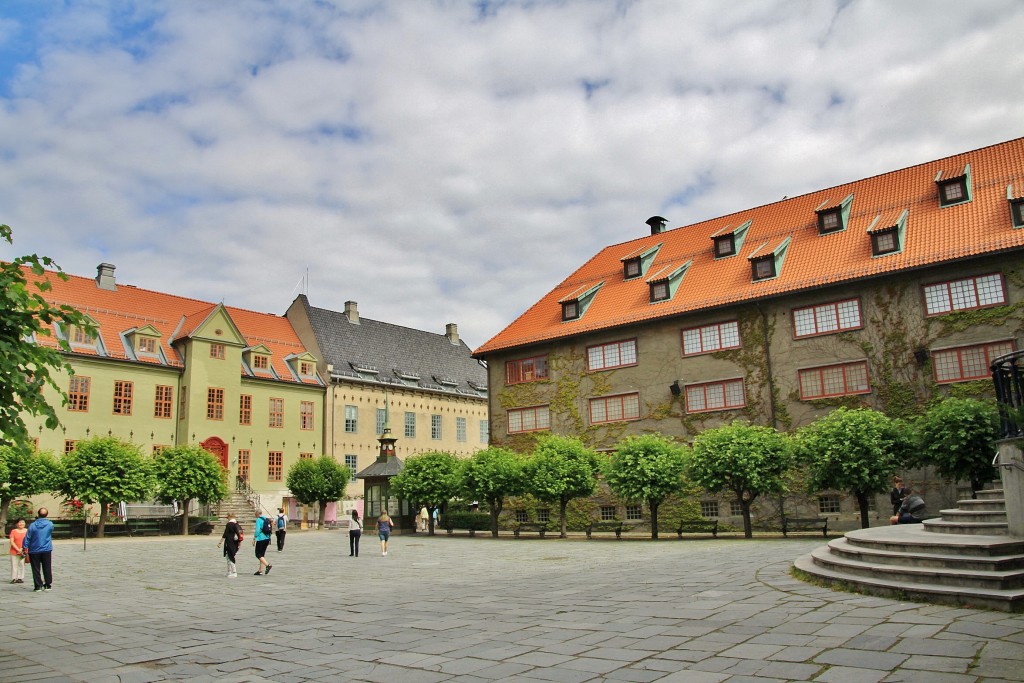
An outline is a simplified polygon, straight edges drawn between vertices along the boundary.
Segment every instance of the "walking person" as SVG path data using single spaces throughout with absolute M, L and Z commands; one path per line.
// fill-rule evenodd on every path
M 218 548 L 223 544 L 223 553 L 227 560 L 227 578 L 237 578 L 236 555 L 243 537 L 242 530 L 234 515 L 231 516 L 226 524 L 220 541 L 218 541 Z
M 42 507 L 38 509 L 37 518 L 28 528 L 24 541 L 24 547 L 28 550 L 33 579 L 34 591 L 50 590 L 52 586 L 52 536 L 53 524 L 48 518 L 48 510 Z
M 428 529 L 430 514 L 428 509 L 426 505 L 423 505 L 419 513 L 419 517 L 420 531 L 424 532 L 428 531 Z
M 277 551 L 279 552 L 283 551 L 286 533 L 286 529 L 288 522 L 288 518 L 283 508 L 278 508 L 278 513 L 276 517 L 276 535 Z
M 353 509 L 351 513 L 351 518 L 349 526 L 350 556 L 358 557 L 359 551 L 359 543 L 362 531 L 362 524 L 357 510 Z
M 387 547 L 393 525 L 393 523 L 387 512 L 388 511 L 383 511 L 377 521 L 377 526 L 378 536 L 381 542 L 382 556 L 387 556 Z
M 26 551 L 24 547 L 24 540 L 27 533 L 27 529 L 24 519 L 18 519 L 9 536 L 11 565 L 12 575 L 11 584 L 24 583 L 25 565 L 25 561 Z
M 259 562 L 258 570 L 253 574 L 258 576 L 271 573 L 272 565 L 266 560 L 265 555 L 270 543 L 273 528 L 270 517 L 262 513 L 256 518 L 253 540 L 253 545 L 255 549 L 255 556 Z

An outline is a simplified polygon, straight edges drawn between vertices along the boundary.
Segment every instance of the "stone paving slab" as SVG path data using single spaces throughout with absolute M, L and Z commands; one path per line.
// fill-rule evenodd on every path
M 798 581 L 788 574 L 793 559 L 822 544 L 820 539 L 623 540 L 537 539 L 395 536 L 386 558 L 367 535 L 360 558 L 348 558 L 346 534 L 325 532 L 289 532 L 285 553 L 270 552 L 273 573 L 258 578 L 249 544 L 241 552 L 240 577 L 228 580 L 215 537 L 122 539 L 56 542 L 54 591 L 33 594 L 30 585 L 0 584 L 8 619 L 0 624 L 0 681 L 149 682 L 181 680 L 230 682 L 357 681 L 444 683 L 633 681 L 637 683 L 815 681 L 915 681 L 969 683 L 1024 680 L 1024 616 L 905 602 L 832 591 Z

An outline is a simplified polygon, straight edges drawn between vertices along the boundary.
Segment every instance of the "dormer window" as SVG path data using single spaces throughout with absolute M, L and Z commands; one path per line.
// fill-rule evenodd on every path
M 838 203 L 827 200 L 816 209 L 818 226 L 818 232 L 822 235 L 841 231 L 846 229 L 853 198 L 852 193 Z
M 669 281 L 666 279 L 650 283 L 650 301 L 654 302 L 666 300 L 670 299 L 669 292 Z
M 149 337 L 138 337 L 137 351 L 141 353 L 156 354 L 156 339 Z
M 642 276 L 647 272 L 660 248 L 662 246 L 660 243 L 652 247 L 644 247 L 635 250 L 627 254 L 620 259 L 623 265 L 623 274 L 624 280 L 634 279 Z
M 897 252 L 900 248 L 898 236 L 895 228 L 891 228 L 883 231 L 872 234 L 872 248 L 874 256 Z
M 91 334 L 84 328 L 80 326 L 74 326 L 71 330 L 70 341 L 75 344 L 86 345 L 94 345 L 96 341 L 95 335 Z
M 1011 202 L 1011 214 L 1013 226 L 1017 228 L 1024 227 L 1024 198 Z
M 628 259 L 623 261 L 624 267 L 624 279 L 632 279 L 638 277 L 642 274 L 641 267 L 641 262 L 639 257 Z
M 594 285 L 583 285 L 577 288 L 567 295 L 559 300 L 562 311 L 562 321 L 565 322 L 579 319 L 584 314 L 594 298 L 599 289 L 603 286 L 604 282 L 602 281 Z
M 300 375 L 308 377 L 314 375 L 314 364 L 309 362 L 301 362 L 299 365 L 300 371 Z
M 748 221 L 735 228 L 728 226 L 719 230 L 712 234 L 712 238 L 714 243 L 714 258 L 724 258 L 737 254 L 742 246 L 743 238 L 753 221 Z
M 669 263 L 651 274 L 647 281 L 649 286 L 649 302 L 654 303 L 671 299 L 677 290 L 683 277 L 692 263 L 691 259 L 676 267 L 675 263 Z
M 730 256 L 736 253 L 736 250 L 734 237 L 731 233 L 730 235 L 714 238 L 714 244 L 715 258 L 719 257 Z
M 787 236 L 772 251 L 765 250 L 769 243 L 765 242 L 751 253 L 748 259 L 751 263 L 752 281 L 756 282 L 777 277 L 780 272 L 792 238 Z
M 905 236 L 906 222 L 910 210 L 904 209 L 897 215 L 894 211 L 887 214 L 878 214 L 867 230 L 871 239 L 872 251 L 873 256 L 881 256 L 902 251 Z
M 833 232 L 842 229 L 841 214 L 837 208 L 829 211 L 819 213 L 818 217 L 819 221 L 819 232 L 824 233 Z
M 752 279 L 756 281 L 776 277 L 774 257 L 770 255 L 751 260 L 752 268 Z
M 579 302 L 576 300 L 562 302 L 562 321 L 576 320 L 580 315 L 579 310 Z
M 944 207 L 971 201 L 972 197 L 972 189 L 970 165 L 968 163 L 961 174 L 947 174 L 942 170 L 936 176 L 935 181 L 938 186 L 940 207 Z
M 252 355 L 252 365 L 254 369 L 260 369 L 264 370 L 268 369 L 269 365 L 269 360 L 268 356 L 264 355 Z

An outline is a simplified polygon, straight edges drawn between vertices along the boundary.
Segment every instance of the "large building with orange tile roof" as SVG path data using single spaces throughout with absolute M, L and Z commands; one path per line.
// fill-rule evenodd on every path
M 604 248 L 473 354 L 488 363 L 492 442 L 527 450 L 538 431 L 576 434 L 595 447 L 610 450 L 624 435 L 657 431 L 688 440 L 701 430 L 740 418 L 790 431 L 839 406 L 870 406 L 900 417 L 914 414 L 935 395 L 990 395 L 989 360 L 1021 346 L 1024 326 L 1024 139 L 1018 139 L 673 229 L 659 215 L 648 220 L 649 234 Z M 832 494 L 820 497 L 821 513 L 852 503 Z
M 32 342 L 56 347 L 58 337 L 68 340 L 71 351 L 65 355 L 75 374 L 60 376 L 70 402 L 61 408 L 61 399 L 50 391 L 49 402 L 58 408 L 61 428 L 48 431 L 40 419 L 26 419 L 39 449 L 63 453 L 73 450 L 77 441 L 97 435 L 110 435 L 138 444 L 146 454 L 183 443 L 199 444 L 219 457 L 233 483 L 239 478 L 260 495 L 264 507 L 271 509 L 290 497 L 284 481 L 289 467 L 299 459 L 324 454 L 323 424 L 325 385 L 316 370 L 318 360 L 305 348 L 286 318 L 147 290 L 115 281 L 113 265 L 100 264 L 96 279 L 72 276 L 65 281 L 48 272 L 39 277 L 26 270 L 28 281 L 46 278 L 53 287 L 46 295 L 53 303 L 71 305 L 86 314 L 99 333 L 91 336 L 86 329 L 51 329 L 51 336 L 40 336 Z

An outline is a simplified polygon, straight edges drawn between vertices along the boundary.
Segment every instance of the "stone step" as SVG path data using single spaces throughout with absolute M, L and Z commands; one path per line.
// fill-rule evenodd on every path
M 845 534 L 844 538 L 852 545 L 879 550 L 920 554 L 985 556 L 995 557 L 1024 554 L 1024 539 L 1014 538 L 998 534 L 948 535 L 926 531 L 922 525 L 896 525 L 853 530 Z
M 957 501 L 958 509 L 965 510 L 992 510 L 1005 511 L 1005 502 L 1003 498 L 997 499 L 967 499 Z
M 830 540 L 828 547 L 830 552 L 844 558 L 870 563 L 903 566 L 960 569 L 974 571 L 1007 571 L 1024 569 L 1024 553 L 1018 554 L 996 555 L 936 552 L 940 549 L 929 549 L 925 551 L 912 551 L 903 546 L 898 550 L 890 550 L 868 546 L 854 545 L 846 537 Z
M 927 519 L 921 524 L 926 531 L 936 533 L 970 535 L 994 535 L 1007 532 L 1008 528 L 1007 522 L 966 522 L 948 520 L 941 518 Z
M 985 489 L 979 490 L 976 494 L 978 499 L 1003 499 L 1004 497 L 1002 488 L 995 488 L 991 489 Z
M 989 523 L 1000 522 L 1005 523 L 1007 519 L 1005 510 L 963 509 L 958 508 L 956 509 L 940 510 L 941 518 L 946 521 L 971 522 L 976 522 Z

